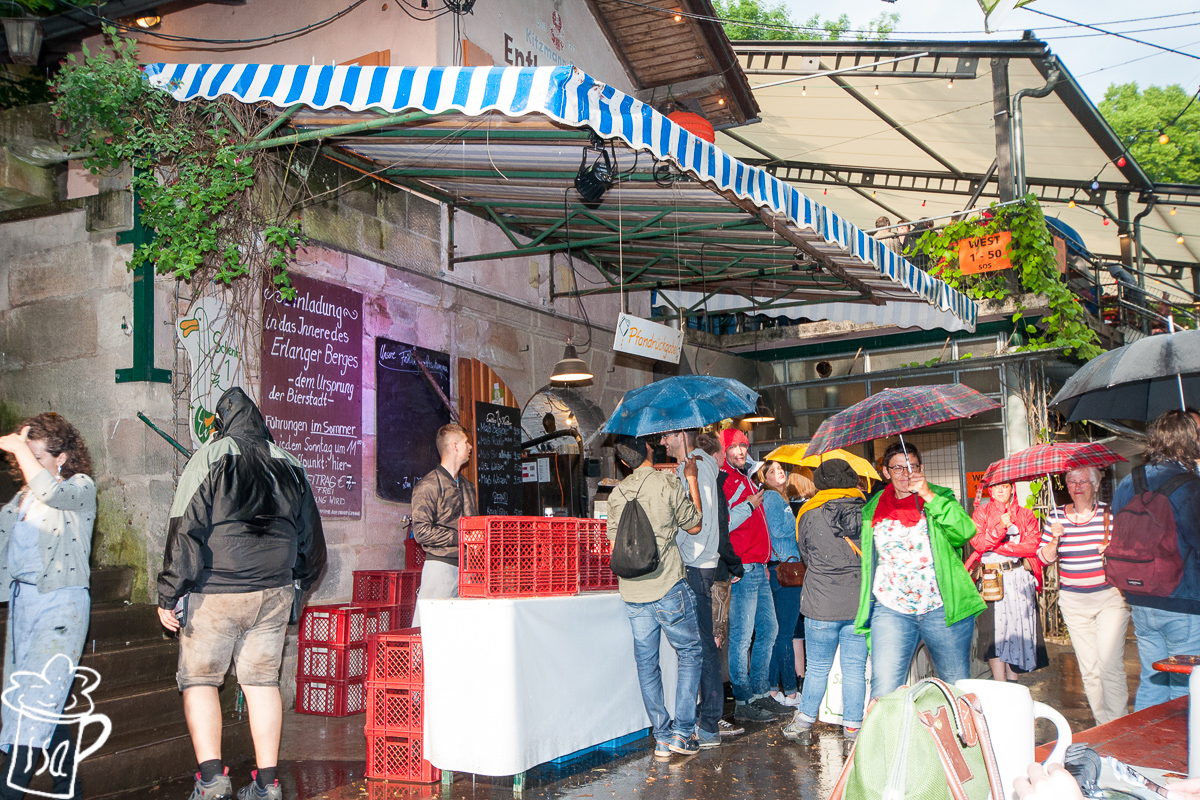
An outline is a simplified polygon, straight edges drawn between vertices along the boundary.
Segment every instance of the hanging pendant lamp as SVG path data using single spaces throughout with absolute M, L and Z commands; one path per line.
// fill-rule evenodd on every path
M 587 364 L 579 358 L 576 349 L 569 340 L 565 348 L 563 357 L 555 366 L 550 377 L 551 382 L 574 383 L 589 381 L 594 377 Z

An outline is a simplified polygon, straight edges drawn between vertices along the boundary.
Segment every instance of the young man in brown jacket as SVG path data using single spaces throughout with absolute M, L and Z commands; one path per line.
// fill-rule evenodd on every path
M 438 430 L 436 441 L 441 463 L 422 478 L 413 491 L 412 500 L 413 535 L 418 544 L 425 550 L 426 558 L 423 567 L 418 599 L 454 598 L 458 596 L 458 532 L 460 517 L 477 515 L 477 500 L 475 487 L 459 473 L 469 460 L 472 449 L 465 429 L 457 423 L 449 423 Z M 420 627 L 419 602 L 412 621 L 414 627 Z

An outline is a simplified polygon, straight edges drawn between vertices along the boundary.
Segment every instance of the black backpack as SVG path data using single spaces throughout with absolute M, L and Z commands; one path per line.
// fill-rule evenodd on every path
M 627 502 L 622 512 L 610 557 L 610 570 L 620 578 L 630 579 L 640 577 L 654 572 L 659 567 L 659 553 L 654 529 L 644 509 L 636 497 L 648 477 L 639 486 L 634 498 Z
M 1134 496 L 1116 515 L 1111 540 L 1104 554 L 1105 574 L 1110 584 L 1127 593 L 1149 596 L 1168 597 L 1177 589 L 1183 577 L 1184 561 L 1180 551 L 1174 514 L 1169 497 L 1185 484 L 1198 478 L 1193 473 L 1185 472 L 1175 475 L 1156 490 L 1149 490 L 1145 466 L 1139 466 L 1132 473 Z

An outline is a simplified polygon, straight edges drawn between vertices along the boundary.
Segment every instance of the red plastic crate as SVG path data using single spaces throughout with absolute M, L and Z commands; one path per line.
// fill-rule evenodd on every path
M 601 519 L 582 518 L 577 520 L 579 533 L 580 591 L 612 590 L 618 587 L 617 576 L 612 573 L 610 566 L 611 543 L 606 534 L 606 521 Z
M 388 631 L 403 627 L 407 627 L 407 623 L 400 623 L 400 608 L 395 605 L 365 605 L 360 606 L 364 613 L 364 624 L 365 636 L 369 637 L 374 634 Z
M 412 623 L 415 611 L 415 602 L 408 605 L 403 605 L 396 607 L 396 614 L 393 620 L 393 629 L 402 629 L 412 627 Z
M 377 570 L 363 571 L 353 571 L 353 585 L 352 604 L 397 605 L 414 602 L 421 579 L 421 570 Z
M 305 609 L 301 622 L 299 633 L 300 643 L 315 644 L 348 645 L 363 642 L 366 638 L 366 626 L 364 608 L 347 604 L 335 604 L 333 605 L 310 606 Z
M 367 678 L 374 685 L 397 685 L 424 686 L 423 655 L 419 628 L 410 628 L 375 634 L 368 639 Z
M 313 680 L 298 678 L 296 689 L 296 712 L 325 716 L 342 717 L 360 713 L 365 710 L 365 682 L 363 677 L 344 681 Z
M 459 596 L 464 597 L 508 597 L 574 595 L 579 591 L 579 547 L 578 520 L 571 518 L 536 517 L 481 516 L 460 518 L 459 549 Z
M 425 552 L 421 546 L 410 536 L 405 541 L 405 567 L 409 570 L 422 570 L 426 556 Z
M 365 678 L 366 672 L 366 643 L 344 646 L 300 644 L 297 672 L 299 678 L 341 681 L 357 678 Z
M 423 737 L 419 734 L 388 731 L 368 731 L 366 733 L 367 744 L 366 777 L 371 778 L 419 783 L 431 783 L 439 781 L 442 773 L 423 758 Z
M 423 729 L 423 702 L 424 688 L 420 686 L 395 686 L 370 682 L 366 686 L 367 696 L 366 704 L 367 714 L 365 729 L 369 731 L 387 731 L 420 733 Z

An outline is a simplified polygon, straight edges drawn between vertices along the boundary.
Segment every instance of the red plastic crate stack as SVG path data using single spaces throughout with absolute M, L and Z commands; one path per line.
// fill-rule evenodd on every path
M 354 571 L 353 576 L 353 588 L 352 603 L 373 611 L 368 615 L 366 635 L 407 627 L 411 624 L 422 573 L 418 570 L 390 570 Z
M 570 518 L 499 516 L 461 517 L 459 540 L 459 593 L 461 597 L 510 597 L 572 595 L 578 593 L 580 580 L 578 520 Z
M 405 539 L 405 568 L 411 570 L 418 570 L 422 569 L 426 554 L 422 547 L 418 544 L 414 538 L 410 535 Z
M 611 590 L 617 588 L 617 578 L 612 572 L 609 565 L 611 545 L 606 533 L 606 521 L 601 519 L 578 518 L 580 578 L 580 591 Z
M 417 783 L 439 782 L 441 773 L 423 757 L 424 672 L 420 630 L 412 628 L 372 635 L 367 643 L 367 719 L 365 729 L 367 744 L 366 774 L 367 778 Z
M 300 623 L 300 649 L 297 675 L 296 712 L 328 716 L 347 716 L 365 711 L 366 643 L 368 609 L 351 605 L 340 604 L 307 607 Z

